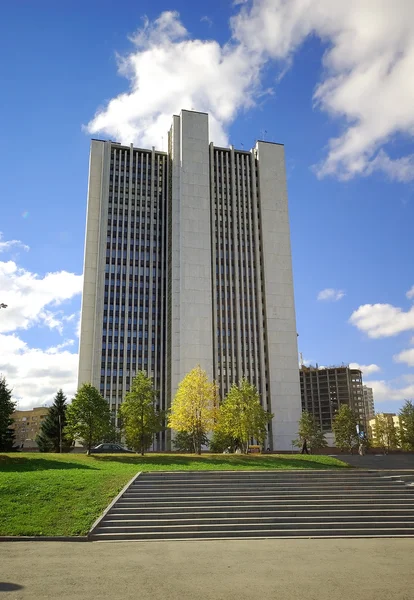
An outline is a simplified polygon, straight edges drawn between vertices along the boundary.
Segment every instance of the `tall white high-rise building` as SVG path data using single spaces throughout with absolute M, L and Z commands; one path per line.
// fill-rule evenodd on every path
M 288 450 L 296 435 L 301 406 L 287 196 L 283 145 L 259 141 L 251 151 L 220 148 L 208 142 L 208 114 L 182 110 L 180 116 L 174 116 L 169 136 L 168 152 L 136 148 L 108 141 L 92 140 L 90 158 L 80 345 L 79 384 L 90 382 L 98 388 L 110 404 L 114 417 L 136 371 L 143 369 L 153 376 L 162 410 L 168 408 L 180 381 L 198 363 L 218 382 L 220 393 L 223 398 L 233 382 L 237 382 L 244 376 L 257 386 L 264 406 L 273 413 L 267 444 L 274 450 Z M 168 448 L 167 433 L 162 433 L 157 442 L 159 449 Z

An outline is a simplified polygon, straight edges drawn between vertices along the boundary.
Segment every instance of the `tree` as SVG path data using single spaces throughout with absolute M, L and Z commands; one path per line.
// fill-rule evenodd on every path
M 220 407 L 218 422 L 216 429 L 222 433 L 234 439 L 243 452 L 247 453 L 249 443 L 252 438 L 256 439 L 259 443 L 264 443 L 267 435 L 268 422 L 274 417 L 261 406 L 259 394 L 255 386 L 249 383 L 244 377 L 239 385 L 233 384 L 227 396 Z
M 118 427 L 111 420 L 109 427 L 107 431 L 102 438 L 102 443 L 116 443 L 120 444 L 122 441 L 122 428 L 119 424 L 121 420 L 119 413 L 118 412 Z
M 358 418 L 348 405 L 341 405 L 333 421 L 333 429 L 335 437 L 336 446 L 342 450 L 346 450 L 352 452 L 354 448 L 359 444 L 359 437 L 357 432 Z
M 54 452 L 54 446 L 52 440 L 45 435 L 40 431 L 37 435 L 35 439 L 39 452 L 46 453 L 50 452 Z
M 66 424 L 67 399 L 62 390 L 60 389 L 55 396 L 54 401 L 41 425 L 40 432 L 36 439 L 37 444 L 41 452 L 65 452 L 69 451 L 72 444 L 72 439 L 64 431 Z
M 301 416 L 299 423 L 298 436 L 300 437 L 296 440 L 293 440 L 293 444 L 297 447 L 302 448 L 305 442 L 311 449 L 313 451 L 326 447 L 328 445 L 323 432 L 310 412 L 304 411 Z
M 186 431 L 178 431 L 175 437 L 172 442 L 174 449 L 179 452 L 187 452 L 191 453 L 194 452 L 194 442 L 193 435 Z M 201 435 L 201 445 L 208 445 L 209 441 L 207 436 L 204 432 Z
M 201 449 L 206 433 L 213 430 L 215 424 L 217 412 L 217 391 L 216 384 L 209 381 L 207 374 L 199 365 L 187 374 L 179 385 L 175 396 L 173 400 L 168 418 L 168 426 L 173 429 L 179 432 L 186 432 L 192 437 L 193 451 L 201 455 Z
M 413 401 L 406 400 L 403 406 L 400 410 L 399 414 L 400 420 L 400 429 L 399 434 L 401 445 L 401 447 L 405 450 L 411 451 L 414 450 L 414 405 Z
M 65 435 L 74 439 L 79 439 L 83 444 L 87 446 L 87 454 L 90 454 L 92 446 L 100 442 L 107 434 L 111 427 L 110 418 L 110 411 L 108 402 L 100 395 L 98 390 L 90 384 L 84 383 L 78 390 L 71 404 L 67 407 L 66 414 L 67 423 L 64 432 Z
M 0 451 L 7 451 L 12 450 L 14 441 L 14 432 L 11 427 L 13 424 L 13 420 L 11 416 L 15 410 L 16 404 L 11 398 L 12 391 L 8 386 L 5 377 L 1 375 L 0 378 Z
M 375 444 L 383 449 L 384 453 L 389 451 L 390 449 L 394 449 L 398 447 L 398 439 L 397 434 L 392 417 L 384 415 L 378 414 L 375 417 L 374 434 Z
M 227 450 L 233 454 L 238 446 L 237 440 L 234 439 L 233 436 L 226 433 L 217 429 L 216 429 L 213 434 L 210 444 L 210 451 L 214 453 L 221 453 Z
M 154 389 L 152 379 L 146 375 L 144 371 L 139 371 L 132 382 L 130 391 L 127 394 L 125 400 L 121 405 L 119 410 L 119 414 L 123 422 L 123 429 L 125 432 L 127 445 L 142 455 L 151 445 L 153 440 L 153 436 L 162 429 L 162 422 L 163 416 L 155 407 L 156 392 Z

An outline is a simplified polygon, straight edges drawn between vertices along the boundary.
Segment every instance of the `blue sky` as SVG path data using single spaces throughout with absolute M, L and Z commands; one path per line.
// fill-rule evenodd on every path
M 91 136 L 163 147 L 171 115 L 183 108 L 209 111 L 212 139 L 216 144 L 230 143 L 248 149 L 261 137 L 285 144 L 287 167 L 299 348 L 305 360 L 322 365 L 353 363 L 365 366 L 364 379 L 374 387 L 377 410 L 398 411 L 405 398 L 414 398 L 414 287 L 412 225 L 414 221 L 413 180 L 414 85 L 412 77 L 414 8 L 402 0 L 378 0 L 374 14 L 370 0 L 336 3 L 326 0 L 259 0 L 240 2 L 213 0 L 202 3 L 124 0 L 122 8 L 112 0 L 63 3 L 40 0 L 5 4 L 0 25 L 0 109 L 3 142 L 0 146 L 1 178 L 0 300 L 10 307 L 0 312 L 0 370 L 9 378 L 21 408 L 48 403 L 59 386 L 71 395 L 75 390 L 89 146 Z

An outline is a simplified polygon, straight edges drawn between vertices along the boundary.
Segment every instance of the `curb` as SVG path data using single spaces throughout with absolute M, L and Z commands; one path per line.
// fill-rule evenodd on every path
M 48 541 L 53 542 L 59 541 L 60 542 L 88 542 L 88 536 L 0 536 L 0 542 L 29 542 L 27 541 L 36 542 L 44 542 Z
M 106 508 L 103 512 L 95 521 L 91 527 L 86 537 L 86 541 L 90 541 L 90 537 L 98 526 L 102 520 L 114 505 L 141 474 L 141 472 L 138 472 L 122 489 L 119 493 Z

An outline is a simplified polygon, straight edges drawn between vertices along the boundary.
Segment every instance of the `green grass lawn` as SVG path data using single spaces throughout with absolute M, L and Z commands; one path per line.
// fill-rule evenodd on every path
M 97 455 L 89 457 L 82 454 L 44 454 L 24 453 L 0 454 L 0 535 L 85 535 L 94 521 L 128 481 L 139 471 L 172 470 L 260 470 L 283 469 L 324 469 L 349 467 L 344 463 L 328 456 L 286 455 L 204 455 L 200 457 L 193 455 L 161 454 L 142 457 L 133 455 Z

